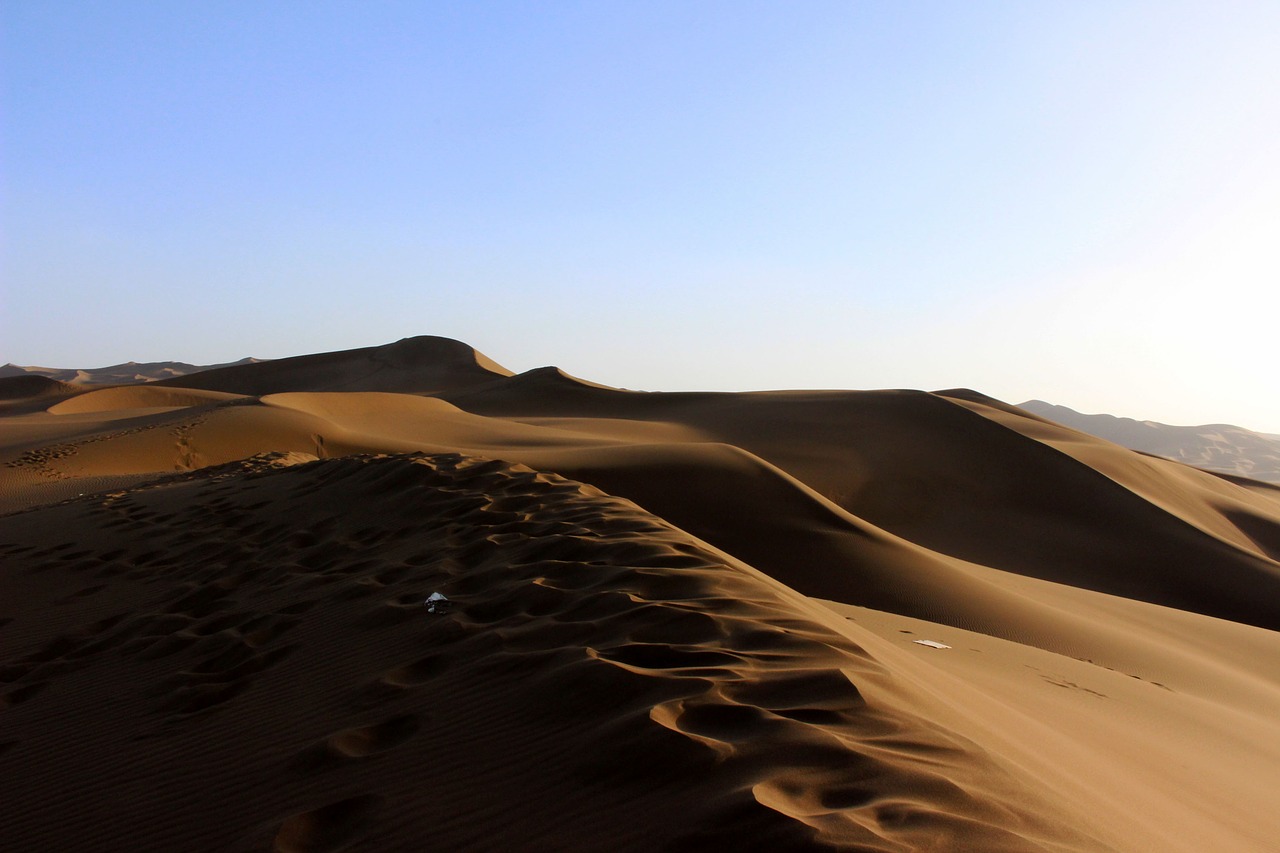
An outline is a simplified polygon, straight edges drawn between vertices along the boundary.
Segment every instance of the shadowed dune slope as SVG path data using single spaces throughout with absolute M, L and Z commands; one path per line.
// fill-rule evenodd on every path
M 0 401 L 9 401 L 63 396 L 79 391 L 77 387 L 64 382 L 39 375 L 27 374 L 0 378 Z

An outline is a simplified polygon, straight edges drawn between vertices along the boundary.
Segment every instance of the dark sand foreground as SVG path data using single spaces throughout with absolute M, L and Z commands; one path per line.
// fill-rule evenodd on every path
M 383 347 L 227 367 L 154 383 L 89 390 L 53 380 L 0 379 L 0 831 L 5 850 L 483 850 L 1270 851 L 1280 829 L 1280 489 L 1137 454 L 968 391 L 641 393 L 601 387 L 548 368 L 515 375 L 456 341 L 419 337 Z M 433 591 L 451 599 L 445 613 L 423 606 Z

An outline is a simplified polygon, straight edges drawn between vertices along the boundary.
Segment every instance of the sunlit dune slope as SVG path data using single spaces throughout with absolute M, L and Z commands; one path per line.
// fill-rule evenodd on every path
M 242 395 L 221 392 L 179 388 L 158 387 L 154 384 L 144 385 L 120 386 L 85 392 L 49 407 L 48 412 L 59 415 L 76 414 L 155 408 L 183 408 L 244 399 Z

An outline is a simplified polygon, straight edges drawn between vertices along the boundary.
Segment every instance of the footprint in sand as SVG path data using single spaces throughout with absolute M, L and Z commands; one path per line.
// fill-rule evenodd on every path
M 393 717 L 376 724 L 346 729 L 335 733 L 326 740 L 325 745 L 331 755 L 346 758 L 362 758 L 385 752 L 404 743 L 416 734 L 420 727 L 418 716 L 411 714 L 406 714 Z
M 14 707 L 27 701 L 43 690 L 47 686 L 47 682 L 40 681 L 27 684 L 4 694 L 0 694 L 0 708 Z
M 324 805 L 314 809 L 290 816 L 283 821 L 274 841 L 272 849 L 276 853 L 328 853 L 345 847 L 358 840 L 371 823 L 371 819 L 383 799 L 373 795 L 360 795 Z
M 438 676 L 449 665 L 445 657 L 436 655 L 429 655 L 412 662 L 389 670 L 376 679 L 361 688 L 354 703 L 355 707 L 367 707 L 379 705 L 403 696 L 408 692 L 429 682 Z
M 321 773 L 352 761 L 369 758 L 390 751 L 410 740 L 421 728 L 419 716 L 413 713 L 394 716 L 377 723 L 345 729 L 334 733 L 299 752 L 290 763 L 291 769 L 306 774 Z
M 69 594 L 55 601 L 55 604 L 67 604 L 75 601 L 78 599 L 96 594 L 107 587 L 103 584 L 99 584 L 84 588 L 75 592 Z

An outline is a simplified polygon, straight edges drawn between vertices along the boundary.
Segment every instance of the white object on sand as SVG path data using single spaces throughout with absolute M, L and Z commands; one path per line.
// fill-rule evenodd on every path
M 953 647 L 937 641 L 929 640 L 914 640 L 915 643 L 937 649 L 949 649 Z
M 433 592 L 424 603 L 429 613 L 442 613 L 447 612 L 449 605 L 449 599 L 439 592 Z

